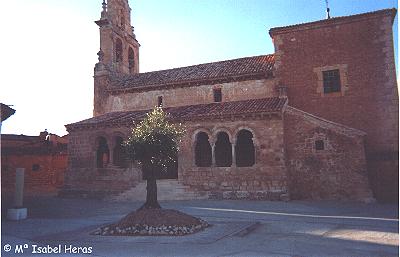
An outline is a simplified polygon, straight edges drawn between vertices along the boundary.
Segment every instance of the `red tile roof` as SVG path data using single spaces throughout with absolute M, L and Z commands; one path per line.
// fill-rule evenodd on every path
M 253 114 L 266 113 L 276 113 L 281 112 L 286 103 L 286 99 L 282 98 L 274 97 L 272 98 L 254 99 L 250 100 L 227 102 L 195 105 L 175 107 L 165 108 L 165 111 L 170 114 L 170 118 L 173 120 L 184 121 L 202 119 L 209 119 L 227 117 L 238 115 L 243 116 L 248 116 Z M 81 127 L 104 126 L 109 126 L 113 124 L 127 125 L 130 126 L 133 121 L 141 121 L 149 110 L 141 110 L 139 111 L 134 111 L 112 112 L 75 123 L 66 125 L 68 130 Z
M 237 59 L 223 61 L 196 65 L 192 66 L 136 74 L 119 77 L 115 77 L 112 83 L 113 87 L 112 90 L 123 90 L 135 88 L 177 85 L 192 83 L 202 84 L 222 81 L 233 81 L 250 79 L 255 77 L 267 78 L 271 76 L 274 63 L 274 55 L 262 55 L 260 56 L 248 57 Z
M 11 154 L 22 155 L 26 154 L 31 155 L 56 154 L 66 154 L 67 150 L 67 143 L 53 142 L 46 140 L 41 139 L 40 136 L 29 136 L 23 135 L 5 134 L 1 134 L 1 149 L 3 155 L 9 155 Z

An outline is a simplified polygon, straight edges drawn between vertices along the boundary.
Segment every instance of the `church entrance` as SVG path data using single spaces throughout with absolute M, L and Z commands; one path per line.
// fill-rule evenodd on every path
M 175 162 L 167 167 L 163 170 L 161 169 L 157 169 L 156 172 L 156 176 L 157 180 L 162 179 L 178 179 L 178 161 L 176 160 Z M 147 180 L 147 176 L 146 172 L 142 171 L 142 174 L 143 180 Z

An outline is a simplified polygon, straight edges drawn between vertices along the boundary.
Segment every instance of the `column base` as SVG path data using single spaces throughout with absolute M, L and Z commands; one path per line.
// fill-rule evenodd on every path
M 27 208 L 16 208 L 12 209 L 8 209 L 7 212 L 7 219 L 12 220 L 22 220 L 27 218 Z

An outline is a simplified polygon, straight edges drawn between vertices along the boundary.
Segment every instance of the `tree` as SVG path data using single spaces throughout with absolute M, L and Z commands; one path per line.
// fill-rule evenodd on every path
M 128 139 L 124 142 L 124 145 L 130 158 L 139 162 L 142 166 L 143 173 L 146 173 L 147 181 L 147 188 L 146 203 L 140 208 L 153 209 L 161 208 L 157 199 L 157 186 L 155 173 L 157 169 L 166 170 L 167 166 L 176 161 L 179 148 L 179 144 L 181 139 L 185 133 L 185 128 L 180 124 L 176 124 L 168 122 L 168 114 L 164 112 L 161 107 L 156 107 L 151 112 L 147 113 L 146 118 L 132 128 L 131 134 Z

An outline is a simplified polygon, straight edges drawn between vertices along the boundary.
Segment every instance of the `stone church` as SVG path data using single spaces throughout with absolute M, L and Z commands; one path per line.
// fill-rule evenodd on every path
M 188 130 L 182 142 L 176 164 L 159 173 L 159 181 L 171 181 L 171 188 L 178 184 L 197 195 L 212 199 L 263 199 L 276 200 L 299 199 L 335 199 L 369 201 L 374 198 L 388 200 L 396 198 L 398 190 L 398 96 L 395 68 L 392 27 L 396 14 L 395 8 L 269 29 L 275 49 L 275 53 L 151 72 L 139 73 L 139 43 L 131 26 L 131 10 L 127 0 L 104 0 L 100 19 L 96 22 L 100 32 L 99 60 L 94 69 L 94 117 L 66 126 L 69 134 L 69 161 L 65 187 L 62 193 L 98 197 L 121 194 L 143 183 L 144 178 L 139 164 L 126 158 L 121 143 L 129 136 L 133 122 L 139 122 L 154 106 L 162 106 L 173 122 L 182 122 Z

